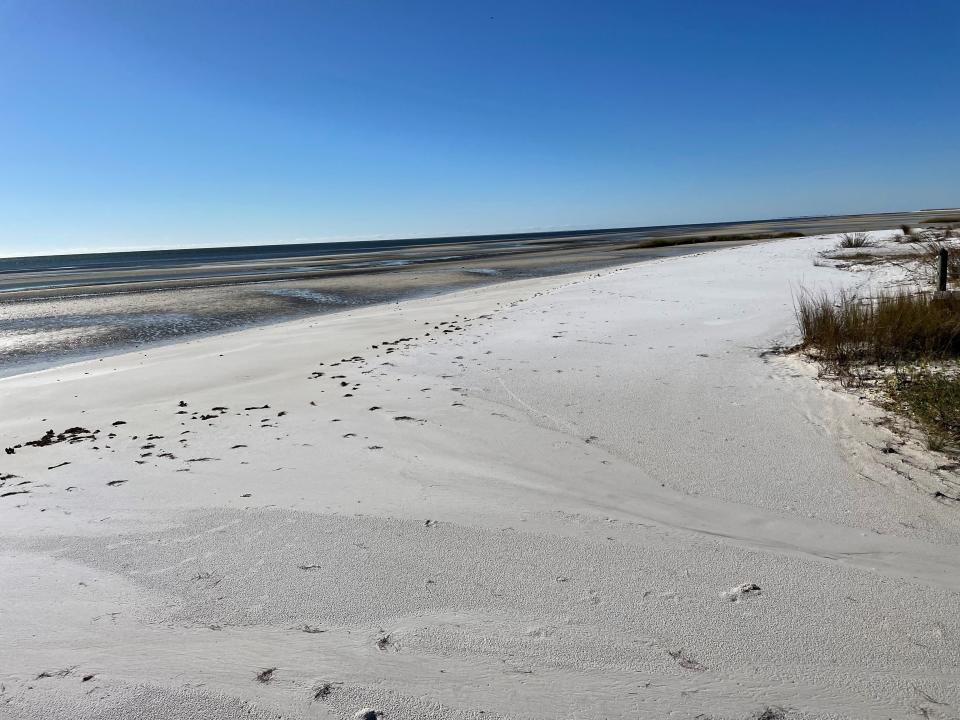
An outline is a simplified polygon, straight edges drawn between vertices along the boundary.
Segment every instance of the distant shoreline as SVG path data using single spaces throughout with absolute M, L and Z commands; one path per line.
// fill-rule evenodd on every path
M 56 258 L 88 258 L 94 256 L 135 256 L 149 254 L 219 255 L 261 251 L 266 250 L 271 257 L 320 255 L 352 249 L 364 252 L 381 249 L 425 246 L 450 243 L 493 242 L 506 240 L 571 239 L 639 233 L 651 238 L 668 237 L 684 234 L 698 235 L 719 231 L 723 233 L 744 231 L 754 226 L 795 226 L 807 229 L 814 225 L 837 228 L 803 233 L 814 234 L 839 231 L 839 224 L 850 225 L 846 230 L 862 230 L 881 229 L 905 222 L 920 223 L 928 216 L 946 213 L 960 213 L 960 209 L 943 208 L 892 212 L 802 216 L 745 220 L 623 227 L 579 228 L 455 235 L 419 236 L 400 238 L 371 237 L 362 239 L 228 245 L 167 246 L 144 249 L 131 248 L 82 250 L 66 248 L 61 252 L 8 255 L 0 254 L 0 272 L 12 271 L 7 265 L 19 261 L 28 266 L 35 259 Z M 852 227 L 858 219 L 863 227 Z
M 445 238 L 350 243 L 96 254 L 0 261 L 0 308 L 5 316 L 0 328 L 0 377 L 66 363 L 306 317 L 319 316 L 361 306 L 395 302 L 506 281 L 597 270 L 659 258 L 692 254 L 789 235 L 813 235 L 903 223 L 918 224 L 945 211 L 851 216 L 666 226 L 626 230 L 603 230 L 566 233 L 550 232 L 453 240 Z

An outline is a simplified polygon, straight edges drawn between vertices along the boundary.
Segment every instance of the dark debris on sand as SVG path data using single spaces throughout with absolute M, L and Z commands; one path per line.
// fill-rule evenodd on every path
M 270 668 L 264 669 L 256 674 L 256 680 L 261 683 L 268 683 L 272 681 L 274 674 L 278 668 L 276 667 L 272 667 Z

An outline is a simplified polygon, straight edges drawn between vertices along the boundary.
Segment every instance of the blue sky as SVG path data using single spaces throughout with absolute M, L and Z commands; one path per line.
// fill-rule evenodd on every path
M 0 0 L 0 254 L 125 247 L 241 244 L 341 238 L 479 233 L 562 227 L 605 227 L 960 205 L 960 54 L 960 3 L 946 1 L 674 2 L 441 2 L 350 0 L 291 2 Z

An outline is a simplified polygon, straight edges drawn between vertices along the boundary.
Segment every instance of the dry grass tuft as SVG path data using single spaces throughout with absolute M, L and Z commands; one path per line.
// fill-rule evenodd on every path
M 816 358 L 845 385 L 869 385 L 878 389 L 887 408 L 911 418 L 925 432 L 929 449 L 960 453 L 960 298 L 936 299 L 930 294 L 888 290 L 873 297 L 862 297 L 850 292 L 841 292 L 835 297 L 825 293 L 818 295 L 802 293 L 794 304 L 802 339 L 801 348 Z
M 862 248 L 875 247 L 878 243 L 871 239 L 868 233 L 864 232 L 858 232 L 854 233 L 844 233 L 841 237 L 839 248 Z
M 895 365 L 922 359 L 932 360 L 960 357 L 960 299 L 934 300 L 929 294 L 915 294 L 903 291 L 884 292 L 872 298 L 863 298 L 853 293 L 843 291 L 835 298 L 825 293 L 818 296 L 804 293 L 796 300 L 795 311 L 802 338 L 801 347 L 814 353 L 822 361 L 841 371 L 852 363 L 859 362 L 881 365 Z

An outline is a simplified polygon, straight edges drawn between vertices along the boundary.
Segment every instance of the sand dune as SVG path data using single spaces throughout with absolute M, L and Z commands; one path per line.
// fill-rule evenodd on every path
M 824 389 L 804 363 L 765 352 L 792 341 L 792 292 L 864 283 L 864 276 L 812 264 L 817 251 L 835 244 L 832 238 L 803 238 L 640 264 L 592 274 L 522 281 L 229 334 L 0 380 L 1 455 L 0 718 L 344 718 L 370 707 L 386 718 L 859 718 L 956 717 L 960 711 L 960 510 L 933 499 L 937 462 L 882 454 L 890 435 L 857 397 Z

